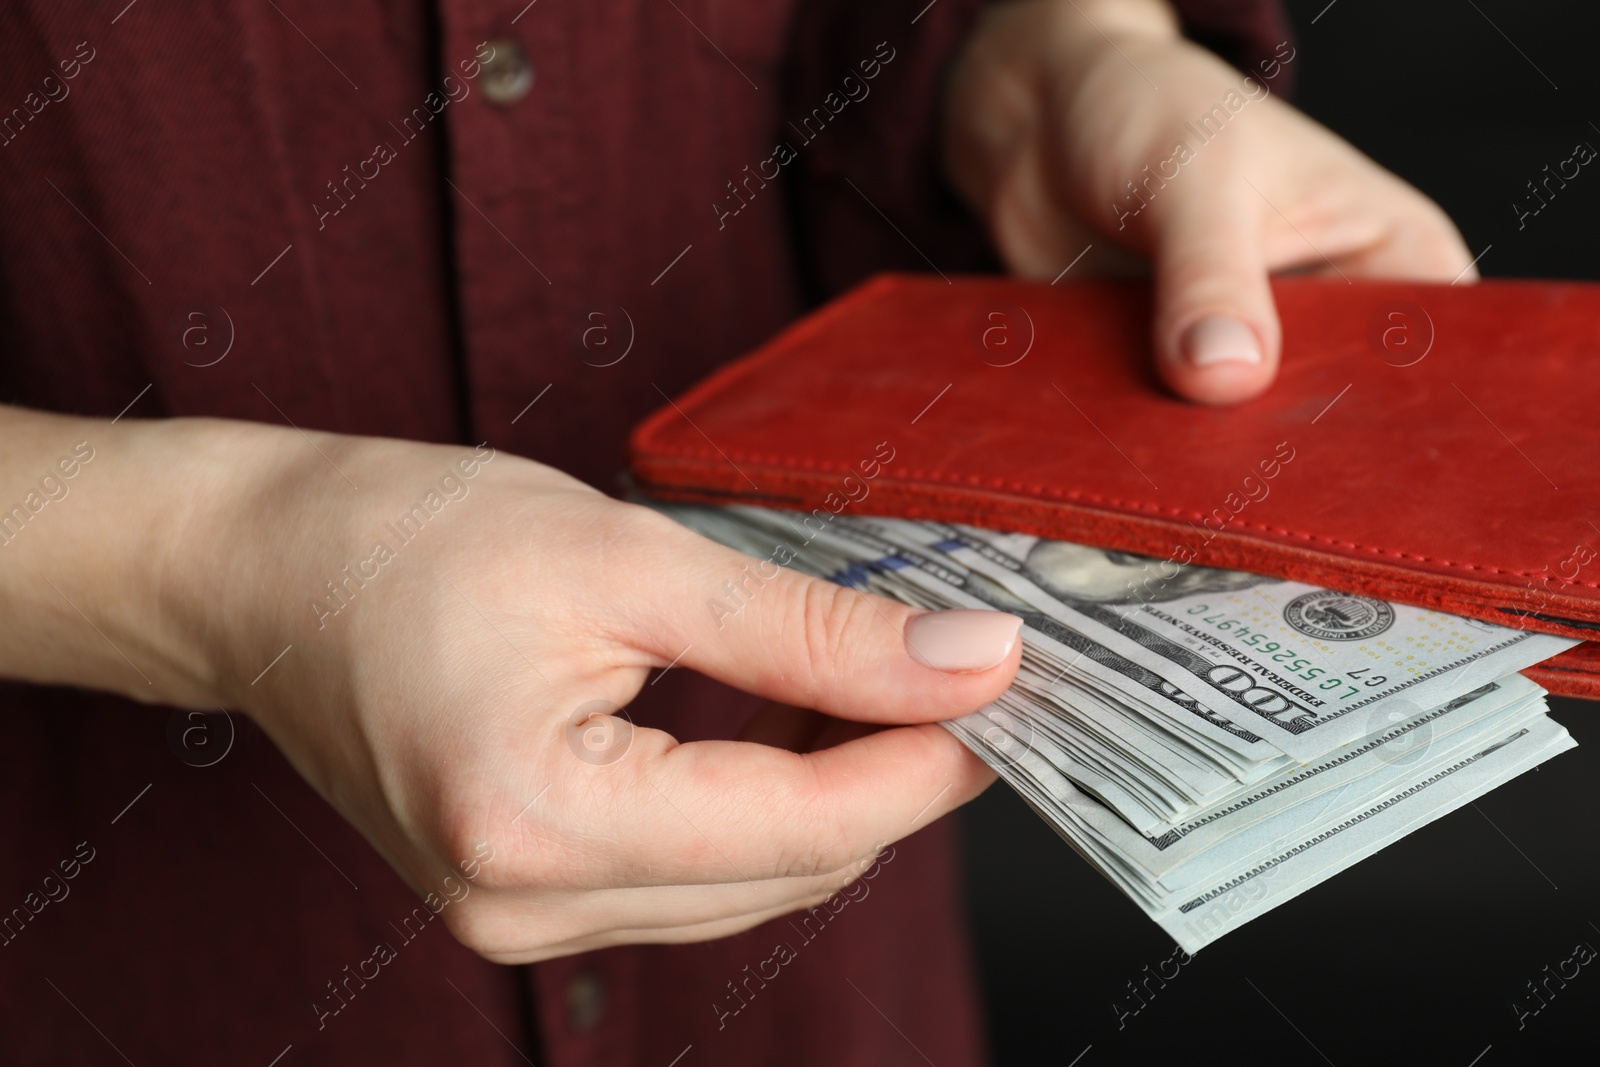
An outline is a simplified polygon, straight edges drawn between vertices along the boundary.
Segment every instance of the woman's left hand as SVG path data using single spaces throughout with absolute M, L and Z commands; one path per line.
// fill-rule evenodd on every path
M 1476 279 L 1471 256 L 1448 216 L 1427 197 L 1270 93 L 1273 81 L 1296 56 L 1289 44 L 1248 76 L 1180 37 L 1175 16 L 1162 0 L 1014 0 L 989 6 L 951 73 L 942 145 L 948 174 L 983 220 L 1009 269 L 1031 278 L 1053 279 L 1091 243 L 1126 251 L 1092 259 L 1101 271 L 1126 271 L 1136 255 L 1152 263 L 1155 284 L 1154 351 L 1159 374 L 1177 394 L 1202 402 L 1228 405 L 1254 397 L 1271 385 L 1279 362 L 1280 331 L 1268 272 L 1298 268 L 1348 279 L 1363 275 L 1444 281 Z

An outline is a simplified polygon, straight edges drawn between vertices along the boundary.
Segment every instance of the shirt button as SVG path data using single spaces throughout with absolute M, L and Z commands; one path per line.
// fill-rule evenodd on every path
M 592 1029 L 601 1019 L 605 1006 L 605 986 L 603 980 L 592 971 L 580 971 L 570 979 L 566 987 L 566 1004 L 570 1029 L 574 1032 L 581 1033 Z
M 506 107 L 526 96 L 534 82 L 534 70 L 523 49 L 514 40 L 501 38 L 488 41 L 491 50 L 490 58 L 480 64 L 481 88 L 487 100 L 494 105 Z

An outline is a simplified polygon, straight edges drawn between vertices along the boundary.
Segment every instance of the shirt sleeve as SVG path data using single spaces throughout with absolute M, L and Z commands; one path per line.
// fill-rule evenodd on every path
M 937 143 L 942 82 L 951 61 L 973 27 L 985 0 L 801 0 L 793 27 L 784 85 L 784 137 L 795 153 L 794 211 L 809 298 L 823 300 L 880 271 L 971 272 L 1001 269 L 980 225 L 943 178 Z M 1173 0 L 1186 35 L 1244 69 L 1252 69 L 1292 36 L 1279 0 Z

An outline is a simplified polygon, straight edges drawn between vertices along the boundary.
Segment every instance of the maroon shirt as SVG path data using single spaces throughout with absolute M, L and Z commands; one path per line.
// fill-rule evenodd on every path
M 0 21 L 0 401 L 51 410 L 133 418 L 206 415 L 435 441 L 484 441 L 614 489 L 627 428 L 652 407 L 788 321 L 811 300 L 876 269 L 969 268 L 984 261 L 981 241 L 937 179 L 932 140 L 939 75 L 972 21 L 977 0 L 858 2 L 455 0 L 96 5 L 10 0 Z M 0 800 L 9 816 L 0 853 L 0 1058 L 3 1062 L 644 1064 L 981 1062 L 983 1041 L 944 825 L 901 843 L 856 897 L 713 944 L 615 949 L 523 968 L 489 965 L 458 945 L 368 844 L 295 775 L 262 733 L 241 717 L 210 723 L 100 695 L 6 685 Z M 685 739 L 732 734 L 752 704 L 686 672 L 673 672 L 632 710 Z M 1193 31 L 1264 56 L 1284 34 L 1264 2 L 1185 4 Z

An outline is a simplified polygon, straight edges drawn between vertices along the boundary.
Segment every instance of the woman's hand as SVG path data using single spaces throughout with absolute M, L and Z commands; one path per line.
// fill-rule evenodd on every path
M 190 543 L 170 557 L 217 564 L 184 598 L 190 632 L 206 635 L 199 689 L 257 719 L 303 775 L 358 827 L 419 893 L 437 892 L 445 875 L 476 875 L 471 894 L 442 915 L 459 940 L 497 962 L 525 962 L 619 943 L 690 941 L 723 936 L 824 899 L 860 873 L 878 850 L 974 797 L 994 777 L 935 721 L 979 708 L 1006 688 L 1020 659 L 1019 619 L 998 613 L 924 613 L 774 567 L 718 546 L 649 510 L 617 502 L 549 468 L 493 450 L 314 435 L 315 451 L 294 433 L 212 422 L 210 455 L 238 458 L 237 483 L 197 510 L 187 524 Z M 654 667 L 700 671 L 774 701 L 888 729 L 833 724 L 832 746 L 802 753 L 745 741 L 685 743 L 604 713 L 627 706 Z M 770 712 L 767 733 L 793 725 L 793 709 Z
M 497 962 L 526 962 L 618 943 L 689 941 L 723 936 L 822 900 L 862 873 L 876 852 L 974 797 L 994 776 L 936 721 L 979 708 L 1006 689 L 1020 661 L 1019 618 L 995 612 L 920 612 L 773 566 L 716 545 L 651 511 L 612 500 L 557 471 L 493 450 L 346 437 L 217 420 L 99 422 L 0 407 L 0 485 L 34 487 L 0 536 L 0 677 L 105 689 L 149 702 L 244 710 L 265 729 L 302 775 L 368 838 L 465 944 Z M 773 741 L 686 742 L 605 714 L 627 706 L 653 668 L 694 669 L 790 707 L 770 707 L 743 731 Z
M 1250 78 L 1179 36 L 1175 17 L 1161 0 L 1012 0 L 987 6 L 978 28 L 952 72 L 946 98 L 945 160 L 953 182 L 984 219 L 1007 266 L 1025 277 L 1053 279 L 1089 244 L 1113 245 L 1151 261 L 1156 289 L 1153 346 L 1161 376 L 1180 395 L 1207 403 L 1236 403 L 1264 392 L 1276 374 L 1281 340 L 1267 273 L 1292 268 L 1349 278 L 1364 275 L 1447 281 L 1475 277 L 1469 254 L 1453 224 L 1432 201 L 1269 93 L 1272 77 L 1295 57 L 1290 47 Z M 1101 269 L 1126 268 L 1115 257 Z

